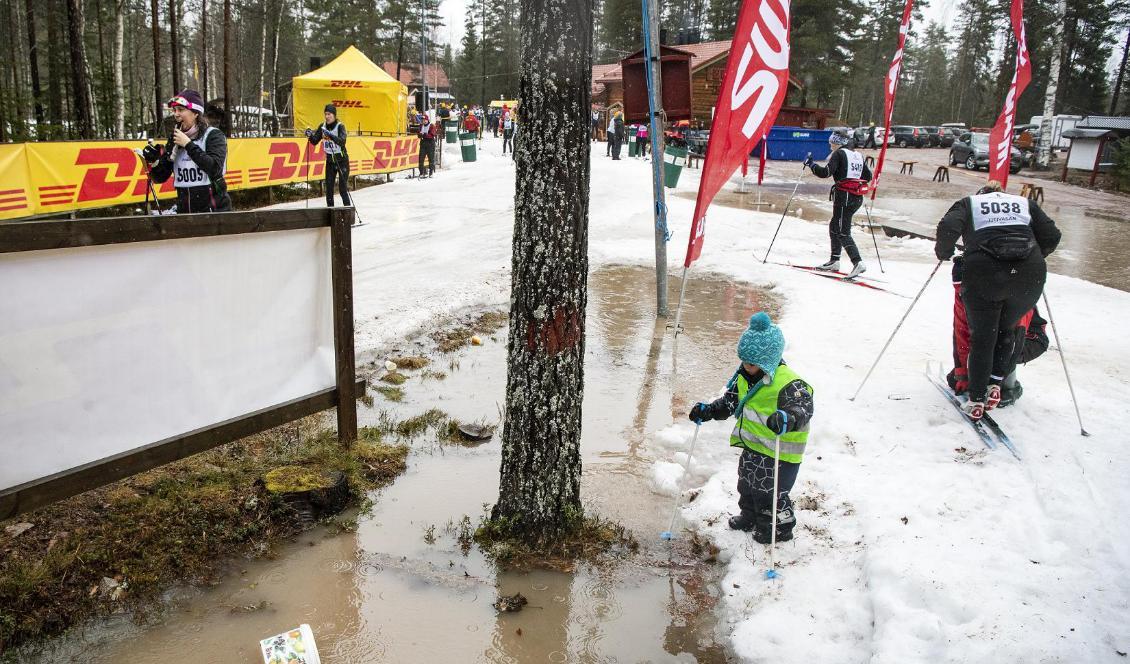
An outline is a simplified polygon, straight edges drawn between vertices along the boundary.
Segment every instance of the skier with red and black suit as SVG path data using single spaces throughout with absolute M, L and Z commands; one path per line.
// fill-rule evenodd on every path
M 1048 348 L 1050 343 L 1046 331 L 1047 321 L 1040 316 L 1036 307 L 1021 317 L 1013 331 L 1014 337 L 1014 351 L 1011 358 L 1001 372 L 1005 376 L 1001 383 L 1001 395 L 998 407 L 1005 407 L 1013 404 L 1023 395 L 1023 389 L 1017 378 L 1017 364 L 1027 363 L 1041 356 Z M 966 394 L 968 387 L 968 372 L 967 367 L 970 338 L 970 332 L 964 304 L 961 298 L 961 291 L 964 262 L 961 256 L 954 256 L 952 274 L 955 293 L 953 311 L 953 348 L 954 368 L 946 376 L 950 388 L 957 394 Z
M 436 124 L 431 122 L 428 114 L 424 113 L 421 117 L 418 133 L 419 141 L 419 160 L 418 165 L 420 178 L 428 177 L 435 174 L 435 155 L 436 139 L 438 135 Z M 425 158 L 428 162 L 428 169 L 425 171 Z
M 766 313 L 758 312 L 751 317 L 748 328 L 742 335 L 737 346 L 737 354 L 741 362 L 722 396 L 714 401 L 696 403 L 688 417 L 697 424 L 710 420 L 724 420 L 736 416 L 737 421 L 730 438 L 730 445 L 742 448 L 738 469 L 739 514 L 729 518 L 729 528 L 745 531 L 754 530 L 754 541 L 767 544 L 772 540 L 773 509 L 777 511 L 777 541 L 790 541 L 796 521 L 789 493 L 796 481 L 808 438 L 810 421 L 814 413 L 813 388 L 783 362 L 784 336 L 779 327 L 773 324 Z M 773 498 L 774 472 L 778 477 L 777 500 Z
M 851 235 L 853 214 L 863 205 L 863 195 L 867 193 L 872 176 L 862 154 L 846 147 L 850 138 L 837 130 L 830 135 L 829 141 L 832 152 L 826 166 L 817 165 L 810 154 L 804 163 L 819 178 L 833 177 L 835 183 L 831 189 L 829 197 L 833 204 L 833 211 L 829 226 L 831 249 L 829 261 L 815 268 L 824 271 L 839 272 L 841 250 L 845 250 L 853 264 L 853 268 L 848 275 L 848 280 L 866 271 L 866 266 Z
M 230 211 L 232 207 L 225 179 L 227 148 L 226 137 L 220 129 L 210 126 L 204 116 L 205 107 L 201 94 L 187 88 L 168 102 L 176 120 L 176 125 L 163 151 L 151 143 L 142 150 L 142 156 L 149 165 L 151 179 L 159 184 L 173 177 L 177 198 L 176 211 L 181 214 L 223 211 Z
M 939 260 L 948 260 L 953 256 L 958 238 L 964 245 L 961 294 L 969 329 L 968 380 L 966 411 L 975 421 L 1001 402 L 1001 384 L 1010 371 L 1016 349 L 1016 328 L 1022 317 L 1034 308 L 1043 290 L 1047 273 L 1045 257 L 1054 251 L 1062 236 L 1055 224 L 1033 200 L 1003 193 L 999 183 L 993 181 L 973 195 L 957 201 L 938 224 L 935 254 Z

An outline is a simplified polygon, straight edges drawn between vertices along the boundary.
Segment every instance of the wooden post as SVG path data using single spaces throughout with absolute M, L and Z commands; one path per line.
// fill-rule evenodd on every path
M 353 208 L 334 209 L 331 224 L 331 258 L 335 359 L 335 368 L 337 387 L 337 418 L 339 442 L 344 446 L 351 446 L 357 437 L 357 416 L 356 401 L 353 296 L 351 249 L 351 228 L 354 216 Z

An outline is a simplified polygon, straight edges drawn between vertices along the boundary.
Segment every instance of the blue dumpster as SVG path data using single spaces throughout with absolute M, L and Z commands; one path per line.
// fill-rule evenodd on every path
M 822 161 L 830 155 L 830 149 L 828 141 L 833 131 L 829 130 L 806 129 L 802 127 L 774 126 L 770 130 L 768 138 L 768 159 L 786 161 L 803 161 L 810 152 L 816 161 Z

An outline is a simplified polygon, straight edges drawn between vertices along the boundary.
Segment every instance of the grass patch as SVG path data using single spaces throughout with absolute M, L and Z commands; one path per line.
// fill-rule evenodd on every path
M 421 356 L 409 356 L 405 357 L 396 357 L 391 360 L 397 367 L 399 369 L 419 370 L 427 366 L 430 362 L 430 360 Z
M 395 386 L 401 385 L 407 381 L 407 376 L 396 371 L 392 371 L 387 373 L 378 380 L 380 380 Z
M 393 432 L 398 436 L 405 439 L 414 438 L 431 427 L 444 432 L 449 420 L 448 416 L 441 410 L 433 408 L 419 415 L 411 417 L 394 425 Z
M 441 353 L 450 353 L 469 344 L 472 337 L 476 335 L 488 335 L 508 324 L 508 313 L 504 311 L 488 311 L 469 321 L 464 322 L 452 328 L 435 332 L 432 337 Z
M 442 371 L 426 370 L 419 374 L 421 380 L 434 380 L 441 381 L 447 379 L 447 373 Z
M 338 446 L 335 433 L 323 429 L 323 417 L 313 416 L 19 516 L 19 520 L 35 524 L 33 528 L 14 537 L 0 528 L 0 650 L 60 633 L 86 619 L 126 609 L 142 622 L 161 610 L 160 595 L 177 583 L 208 584 L 218 579 L 225 562 L 236 556 L 259 556 L 269 552 L 273 544 L 297 534 L 303 527 L 291 508 L 267 489 L 274 471 L 289 466 L 281 476 L 303 485 L 327 474 L 344 473 L 355 500 L 367 501 L 366 491 L 388 483 L 404 470 L 408 447 L 383 443 L 380 430 L 363 429 L 360 440 L 350 450 Z M 123 590 L 114 593 L 104 578 L 114 580 Z
M 574 570 L 577 562 L 599 562 L 614 557 L 624 557 L 638 551 L 639 545 L 633 534 L 621 525 L 597 516 L 582 513 L 569 517 L 563 533 L 548 540 L 530 541 L 517 521 L 504 518 L 493 518 L 486 513 L 473 534 L 473 540 L 487 556 L 505 569 L 523 569 L 538 568 L 569 572 Z
M 377 392 L 381 394 L 386 400 L 394 402 L 401 402 L 404 397 L 404 391 L 402 388 L 394 386 L 380 386 L 375 388 Z

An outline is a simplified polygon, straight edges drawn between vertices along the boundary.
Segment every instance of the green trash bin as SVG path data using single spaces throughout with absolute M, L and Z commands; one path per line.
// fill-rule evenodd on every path
M 472 132 L 458 134 L 462 155 L 463 162 L 475 162 L 477 159 L 476 133 Z
M 457 143 L 458 133 L 458 122 L 449 120 L 444 122 L 446 133 L 446 143 L 451 144 Z
M 676 146 L 672 145 L 668 145 L 665 149 L 664 154 L 664 183 L 667 188 L 675 188 L 677 184 L 682 171 L 686 163 L 688 152 L 686 148 Z
M 627 129 L 627 138 L 629 147 L 628 154 L 629 157 L 639 157 L 639 145 L 637 138 L 638 128 L 633 126 Z

